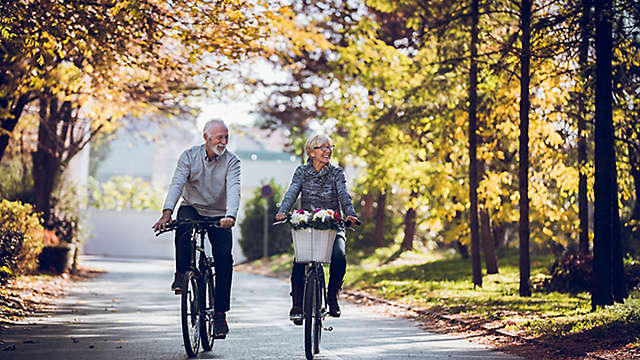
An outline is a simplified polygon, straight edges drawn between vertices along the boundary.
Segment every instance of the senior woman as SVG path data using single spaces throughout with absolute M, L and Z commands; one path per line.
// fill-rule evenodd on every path
M 277 221 L 285 220 L 287 213 L 296 200 L 301 193 L 301 208 L 310 211 L 319 208 L 332 210 L 345 215 L 344 220 L 356 223 L 358 219 L 346 188 L 345 174 L 341 168 L 330 163 L 334 146 L 328 136 L 323 134 L 319 134 L 312 137 L 306 142 L 305 148 L 308 158 L 306 165 L 298 166 L 294 173 L 291 183 L 286 193 L 276 216 Z M 334 242 L 331 260 L 327 302 L 329 306 L 329 315 L 333 317 L 339 317 L 341 313 L 337 300 L 346 269 L 345 244 L 344 228 L 340 228 Z M 290 319 L 297 325 L 302 325 L 302 306 L 304 287 L 304 264 L 294 262 L 291 278 L 291 285 L 292 307 L 290 311 Z

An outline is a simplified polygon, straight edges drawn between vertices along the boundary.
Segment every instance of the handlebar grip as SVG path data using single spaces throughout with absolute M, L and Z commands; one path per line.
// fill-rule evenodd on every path
M 361 224 L 362 223 L 358 220 L 357 219 L 355 223 L 353 223 L 350 221 L 345 221 L 345 226 L 348 227 L 352 227 L 350 226 L 355 225 L 360 226 Z

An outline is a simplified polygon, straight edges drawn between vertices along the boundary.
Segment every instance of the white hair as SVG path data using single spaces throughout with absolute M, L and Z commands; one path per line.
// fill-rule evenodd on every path
M 214 124 L 218 124 L 223 126 L 224 128 L 228 129 L 228 128 L 224 121 L 220 119 L 214 118 L 215 119 L 211 119 L 206 122 L 203 128 L 203 134 L 208 134 Z
M 314 147 L 324 144 L 332 144 L 332 142 L 329 136 L 325 134 L 320 133 L 315 135 L 308 139 L 305 145 L 305 151 L 309 157 L 311 153 L 314 149 Z

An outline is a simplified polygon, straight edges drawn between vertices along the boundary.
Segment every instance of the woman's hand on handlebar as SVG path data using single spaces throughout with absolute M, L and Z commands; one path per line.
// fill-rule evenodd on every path
M 355 216 L 347 216 L 345 219 L 345 223 L 349 225 L 346 226 L 350 226 L 354 224 L 357 225 L 360 223 L 357 217 Z
M 275 220 L 277 221 L 281 221 L 285 220 L 286 216 L 285 214 L 281 213 L 277 213 L 275 216 Z

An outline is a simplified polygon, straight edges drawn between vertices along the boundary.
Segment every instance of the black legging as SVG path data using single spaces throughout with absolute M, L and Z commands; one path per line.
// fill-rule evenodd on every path
M 346 270 L 346 257 L 345 240 L 341 235 L 336 235 L 332 251 L 330 269 L 330 274 L 328 286 L 328 291 L 330 294 L 341 288 L 341 287 Z M 291 283 L 292 289 L 296 287 L 301 288 L 304 286 L 304 280 L 305 272 L 304 274 L 305 263 L 298 263 L 294 262 L 291 277 Z
M 214 307 L 216 312 L 227 312 L 230 308 L 230 295 L 232 276 L 233 261 L 232 254 L 232 232 L 230 228 L 223 228 L 211 227 L 208 231 L 208 235 L 209 241 L 212 247 L 216 273 L 215 278 L 215 302 Z M 191 233 L 190 225 L 178 227 L 175 238 L 176 260 L 176 272 L 184 272 L 188 269 L 191 260 L 189 236 Z M 192 206 L 180 206 L 177 215 L 177 219 L 192 219 L 196 220 L 209 219 L 218 220 L 223 217 L 209 217 L 201 216 Z

